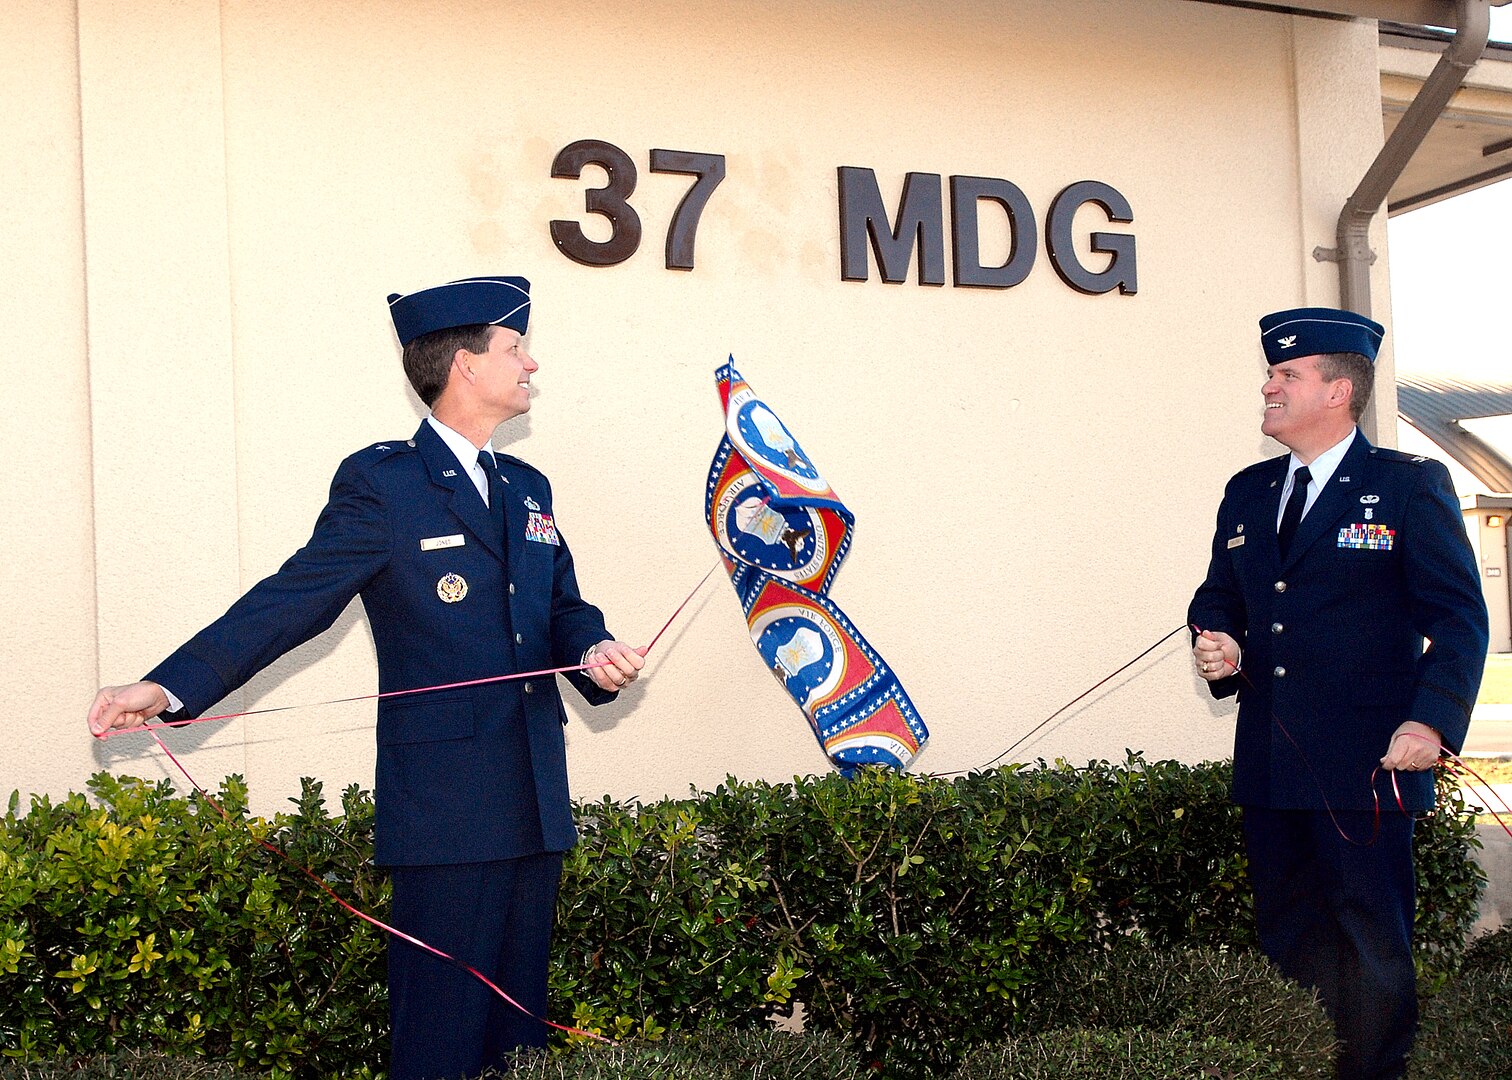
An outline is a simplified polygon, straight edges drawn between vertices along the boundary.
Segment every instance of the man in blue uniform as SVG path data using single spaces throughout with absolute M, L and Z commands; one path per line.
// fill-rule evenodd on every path
M 1216 698 L 1239 694 L 1232 797 L 1241 806 L 1260 943 L 1285 975 L 1318 990 L 1342 1040 L 1337 1069 L 1343 1078 L 1400 1078 L 1416 1029 L 1418 1012 L 1410 941 L 1414 915 L 1413 814 L 1431 809 L 1438 747 L 1460 750 L 1489 646 L 1487 616 L 1474 559 L 1447 471 L 1442 463 L 1372 446 L 1355 426 L 1369 401 L 1382 326 L 1356 313 L 1323 308 L 1281 311 L 1259 321 L 1268 370 L 1262 430 L 1292 452 L 1249 467 L 1230 479 L 1220 507 L 1208 574 L 1189 607 L 1196 668 Z M 1393 774 L 1407 813 L 1398 809 Z
M 343 460 L 308 544 L 139 682 L 100 690 L 87 717 L 92 733 L 136 725 L 161 714 L 177 720 L 201 714 L 279 656 L 329 627 L 354 596 L 361 596 L 375 642 L 382 693 L 602 660 L 605 665 L 567 676 L 592 705 L 607 701 L 642 668 L 642 657 L 607 633 L 600 611 L 580 598 L 570 553 L 554 520 L 550 486 L 543 475 L 519 459 L 492 452 L 491 436 L 498 425 L 529 410 L 529 378 L 538 368 L 523 340 L 529 318 L 529 283 L 521 277 L 471 278 L 388 299 L 408 378 L 431 412 L 411 438 L 378 443 Z M 555 679 L 549 676 L 387 698 L 378 702 L 375 855 L 392 872 L 394 925 L 481 971 L 538 1017 L 546 1013 L 546 968 L 562 855 L 576 840 L 569 802 L 562 728 L 567 721 Z M 546 1027 L 503 1003 L 473 977 L 400 940 L 388 947 L 393 1080 L 473 1076 L 521 1045 L 545 1045 Z

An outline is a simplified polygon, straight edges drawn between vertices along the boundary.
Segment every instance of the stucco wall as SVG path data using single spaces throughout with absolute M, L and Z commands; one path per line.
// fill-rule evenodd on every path
M 918 769 L 940 772 L 984 763 L 1059 705 L 1181 623 L 1225 478 L 1273 448 L 1259 437 L 1257 315 L 1285 305 L 1336 301 L 1335 271 L 1309 257 L 1381 141 L 1374 27 L 1166 0 L 1022 2 L 641 4 L 333 1 L 304 5 L 205 0 L 80 0 L 76 27 L 65 6 L 34 0 L 8 12 L 6 79 L 40 111 L 0 118 L 6 156 L 41 143 L 37 173 L 6 174 L 4 222 L 9 276 L 48 279 L 45 289 L 0 301 L 38 349 L 10 355 L 6 428 L 12 507 L 54 506 L 56 529 L 9 514 L 2 657 L 29 741 L 0 762 L 0 789 L 67 791 L 98 766 L 160 776 L 158 757 L 126 738 L 90 746 L 81 719 L 96 682 L 134 679 L 304 541 L 338 460 L 363 444 L 408 436 L 424 413 L 402 380 L 383 296 L 474 273 L 524 273 L 535 282 L 531 345 L 542 366 L 532 412 L 500 430 L 498 441 L 548 472 L 585 589 L 623 639 L 645 641 L 716 557 L 701 518 L 704 474 L 721 429 L 711 371 L 730 352 L 858 516 L 855 546 L 832 594 L 898 671 L 934 734 Z M 1083 257 L 1093 227 L 1137 235 L 1139 294 L 1083 296 L 1060 281 L 1042 250 L 1029 279 L 1008 291 L 840 281 L 836 166 L 871 167 L 891 208 L 908 171 L 1003 177 L 1023 188 L 1039 219 L 1067 183 L 1092 178 L 1116 186 L 1135 208 L 1131 227 L 1078 217 Z M 651 658 L 652 673 L 612 707 L 574 711 L 569 750 L 576 793 L 658 796 L 736 776 L 782 778 L 824 766 L 805 724 L 755 656 L 731 589 L 714 580 Z M 1176 641 L 1021 750 L 1021 756 L 1224 756 L 1232 733 L 1228 707 L 1209 705 Z M 373 705 L 367 702 L 284 714 L 174 735 L 203 780 L 244 770 L 261 809 L 277 807 L 304 774 L 370 783 Z M 640 168 L 641 251 L 619 267 L 586 268 L 556 252 L 546 222 L 574 217 L 598 240 L 605 224 L 582 213 L 583 182 L 549 177 L 556 151 L 582 137 L 618 144 Z M 347 696 L 373 688 L 372 645 L 356 604 L 331 632 L 263 672 L 229 705 L 252 708 Z M 651 147 L 724 153 L 729 176 L 704 211 L 692 273 L 662 267 L 662 235 L 689 179 L 648 172 Z M 983 258 L 1007 254 L 1006 229 L 987 225 Z M 1376 312 L 1389 309 L 1381 263 Z
M 85 328 L 76 32 L 72 6 L 44 0 L 19 0 L 0 9 L 0 98 L 9 103 L 0 122 L 5 164 L 0 170 L 0 258 L 5 286 L 0 292 L 0 320 L 9 342 L 0 355 L 5 390 L 0 396 L 0 494 L 0 668 L 10 703 L 5 750 L 0 753 L 0 800 L 14 788 L 62 791 L 78 786 L 95 766 L 88 738 L 80 739 L 76 718 L 80 696 L 97 679 L 89 376 Z

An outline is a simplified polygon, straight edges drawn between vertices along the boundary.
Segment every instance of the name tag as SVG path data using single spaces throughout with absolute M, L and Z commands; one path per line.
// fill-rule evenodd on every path
M 465 545 L 465 534 L 455 534 L 446 536 L 420 539 L 420 550 L 428 551 L 460 547 Z
M 1233 549 L 1243 545 L 1245 543 L 1246 537 L 1241 535 L 1230 538 L 1227 542 L 1227 549 Z

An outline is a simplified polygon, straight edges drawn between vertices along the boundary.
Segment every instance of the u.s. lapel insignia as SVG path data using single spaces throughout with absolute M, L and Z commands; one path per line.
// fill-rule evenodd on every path
M 526 536 L 527 541 L 543 543 L 555 546 L 560 546 L 560 541 L 551 515 L 531 511 L 527 520 Z
M 530 496 L 526 496 L 524 499 L 524 503 L 528 510 L 533 511 L 540 511 L 541 509 L 540 505 Z
M 454 573 L 447 573 L 438 582 L 436 587 L 439 598 L 446 603 L 455 603 L 460 601 L 467 595 L 468 587 L 467 583 L 461 575 Z

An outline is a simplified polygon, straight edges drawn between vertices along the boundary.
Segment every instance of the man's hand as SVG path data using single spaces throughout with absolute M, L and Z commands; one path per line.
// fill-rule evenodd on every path
M 87 722 L 92 735 L 99 737 L 112 728 L 139 727 L 168 708 L 169 702 L 166 694 L 157 683 L 143 681 L 123 686 L 104 687 L 98 693 L 88 713 Z
M 1425 724 L 1410 720 L 1402 723 L 1393 734 L 1386 754 L 1381 760 L 1381 767 L 1387 770 L 1424 771 L 1432 768 L 1439 758 L 1442 736 L 1437 730 Z
M 645 662 L 641 653 L 620 641 L 606 640 L 595 645 L 585 654 L 584 663 L 603 665 L 586 668 L 586 672 L 598 687 L 608 692 L 616 692 L 635 680 Z
M 1213 682 L 1227 677 L 1236 671 L 1240 658 L 1240 649 L 1235 639 L 1225 633 L 1212 631 L 1202 631 L 1195 640 L 1192 650 L 1197 672 L 1206 681 Z

